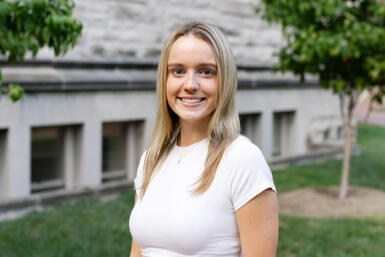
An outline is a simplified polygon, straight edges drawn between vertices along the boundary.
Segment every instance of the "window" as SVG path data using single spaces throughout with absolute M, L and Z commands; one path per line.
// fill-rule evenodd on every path
M 81 126 L 75 126 L 40 127 L 36 128 L 32 128 L 31 135 L 31 191 L 34 193 L 48 190 L 63 189 L 63 188 L 70 189 L 76 187 L 79 183 L 80 162 L 81 148 Z
M 7 154 L 6 148 L 7 144 L 7 130 L 1 128 L 0 133 L 0 201 L 5 199 L 6 195 L 7 183 L 6 177 L 7 167 L 7 158 L 6 154 Z
M 64 187 L 63 168 L 62 170 L 63 162 L 63 154 L 64 132 L 63 128 L 57 127 L 49 127 L 47 128 L 36 128 L 32 129 L 31 140 L 31 156 L 32 154 L 31 163 L 31 168 L 32 174 L 31 178 L 32 182 L 32 192 L 34 192 Z
M 343 139 L 344 134 L 343 127 L 344 126 L 338 126 L 337 129 L 337 139 Z
M 103 126 L 102 153 L 102 178 L 103 182 L 125 179 L 132 181 L 134 179 L 142 148 L 142 137 L 143 121 L 133 121 L 131 122 L 120 122 L 104 123 Z
M 103 125 L 103 134 L 102 149 L 103 147 L 102 156 L 102 161 L 103 179 L 105 180 L 113 178 L 119 179 L 125 177 L 125 158 L 124 160 L 125 152 L 125 127 L 123 123 L 108 123 Z
M 272 156 L 288 156 L 294 154 L 294 131 L 295 111 L 287 111 L 285 112 L 275 112 L 273 116 L 273 131 L 274 129 L 273 138 L 273 149 Z
M 261 114 L 259 113 L 249 113 L 247 114 L 240 114 L 239 117 L 240 117 L 241 133 L 242 134 L 249 138 L 253 143 L 259 146 L 261 145 L 261 138 L 262 136 L 260 122 Z
M 328 141 L 330 139 L 331 129 L 329 126 L 328 128 L 326 128 L 323 132 L 323 137 L 324 141 Z

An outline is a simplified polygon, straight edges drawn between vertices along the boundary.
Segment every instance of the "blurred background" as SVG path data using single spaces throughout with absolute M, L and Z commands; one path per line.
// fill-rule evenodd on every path
M 324 88 L 316 72 L 312 75 L 305 71 L 304 82 L 290 71 L 283 73 L 273 69 L 281 60 L 275 54 L 288 44 L 279 23 L 269 23 L 257 9 L 268 1 L 233 0 L 193 1 L 163 0 L 75 0 L 72 7 L 70 0 L 41 1 L 52 7 L 31 5 L 31 12 L 20 12 L 30 1 L 0 1 L 0 14 L 7 18 L 1 20 L 13 34 L 0 40 L 0 66 L 4 91 L 0 101 L 0 256 L 128 256 L 130 247 L 128 220 L 133 204 L 133 184 L 139 159 L 147 144 L 155 121 L 156 107 L 155 85 L 157 62 L 164 42 L 170 32 L 182 23 L 195 20 L 214 23 L 224 32 L 231 45 L 237 64 L 239 83 L 236 102 L 240 117 L 242 134 L 246 135 L 261 149 L 272 168 L 280 199 L 281 212 L 280 237 L 277 256 L 384 256 L 385 248 L 385 113 L 383 104 L 372 104 L 372 91 L 366 91 L 357 99 L 352 120 L 350 182 L 352 186 L 345 199 L 338 197 L 344 147 L 346 152 L 346 140 L 338 91 Z M 12 15 L 21 19 L 24 25 L 13 24 Z M 8 2 L 22 2 L 12 7 L 5 7 Z M 17 29 L 24 26 L 19 32 L 23 36 L 17 37 Z M 14 100 L 11 92 L 20 94 Z

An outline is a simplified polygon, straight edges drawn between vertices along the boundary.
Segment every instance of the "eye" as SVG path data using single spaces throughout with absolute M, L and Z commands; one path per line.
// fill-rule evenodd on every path
M 175 69 L 171 70 L 171 73 L 175 76 L 180 76 L 184 74 L 184 71 L 181 69 Z
M 208 77 L 212 75 L 213 75 L 213 71 L 209 69 L 202 69 L 200 73 L 204 76 Z

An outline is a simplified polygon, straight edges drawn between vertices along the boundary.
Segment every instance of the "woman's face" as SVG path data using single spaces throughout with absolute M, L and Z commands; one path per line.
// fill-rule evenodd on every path
M 193 35 L 189 34 L 178 38 L 171 47 L 168 62 L 168 69 L 166 87 L 167 100 L 170 107 L 178 116 L 182 124 L 208 125 L 212 115 L 217 106 L 218 92 L 217 64 L 214 52 L 209 44 L 203 40 Z

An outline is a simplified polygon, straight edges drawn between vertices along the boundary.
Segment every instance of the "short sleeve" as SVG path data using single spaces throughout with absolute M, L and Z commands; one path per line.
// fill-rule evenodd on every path
M 235 211 L 237 210 L 260 193 L 269 188 L 276 192 L 271 171 L 262 153 L 258 147 L 245 138 L 238 146 L 233 147 L 229 153 L 229 159 L 231 163 L 229 165 L 230 169 L 229 184 L 229 189 L 233 205 Z
M 141 157 L 140 160 L 137 170 L 136 179 L 135 177 L 134 184 L 136 193 L 139 197 L 141 194 L 141 190 L 144 174 L 144 162 L 146 154 L 146 152 L 144 152 Z

